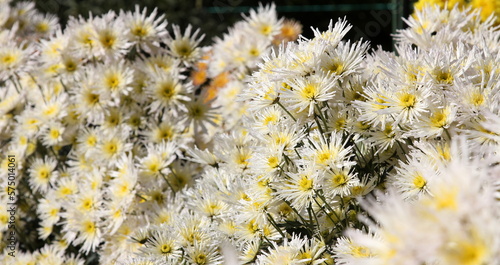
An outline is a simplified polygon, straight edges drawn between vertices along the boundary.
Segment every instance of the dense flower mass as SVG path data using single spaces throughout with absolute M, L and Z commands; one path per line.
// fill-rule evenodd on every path
M 346 20 L 332 21 L 326 30 L 314 29 L 314 38 L 299 37 L 301 24 L 278 17 L 274 5 L 261 6 L 253 10 L 209 46 L 199 46 L 205 35 L 190 26 L 185 29 L 172 25 L 156 10 L 111 11 L 101 16 L 71 18 L 63 31 L 54 16 L 37 13 L 33 3 L 0 1 L 0 214 L 1 264 L 314 264 L 500 264 L 500 153 L 500 30 L 495 16 L 485 16 L 485 10 L 456 1 L 434 5 L 418 5 L 414 14 L 406 20 L 408 28 L 397 32 L 395 51 L 370 50 L 369 42 L 344 40 L 351 27 Z

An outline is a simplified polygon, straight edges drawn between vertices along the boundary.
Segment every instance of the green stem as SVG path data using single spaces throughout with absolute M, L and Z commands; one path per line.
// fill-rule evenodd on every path
M 295 117 L 278 101 L 275 102 L 293 119 L 293 121 L 297 122 L 295 121 L 297 121 Z
M 268 219 L 275 229 L 280 233 L 283 238 L 285 238 L 285 234 L 283 232 L 278 226 L 274 219 L 273 218 L 270 213 L 267 213 Z
M 171 189 L 173 193 L 173 196 L 175 199 L 176 191 L 170 183 L 166 177 L 165 174 L 164 175 L 161 171 L 159 172 L 160 174 L 166 182 L 167 184 Z

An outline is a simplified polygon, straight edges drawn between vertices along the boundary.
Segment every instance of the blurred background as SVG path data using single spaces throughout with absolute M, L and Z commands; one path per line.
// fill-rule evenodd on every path
M 111 10 L 133 10 L 135 5 L 148 8 L 148 12 L 156 7 L 160 12 L 165 14 L 169 24 L 178 24 L 183 28 L 189 24 L 201 29 L 206 36 L 203 44 L 209 44 L 214 36 L 221 36 L 228 28 L 241 18 L 241 13 L 247 13 L 249 9 L 257 7 L 260 2 L 265 4 L 271 1 L 239 0 L 107 0 L 35 0 L 37 9 L 43 12 L 57 14 L 63 26 L 70 16 L 76 16 L 81 15 L 87 18 L 90 11 L 96 16 Z M 326 29 L 331 19 L 335 21 L 340 17 L 346 17 L 353 26 L 347 38 L 353 40 L 363 39 L 371 41 L 372 47 L 380 45 L 386 50 L 392 50 L 392 41 L 391 34 L 398 28 L 404 27 L 401 18 L 409 15 L 412 11 L 413 0 L 339 0 L 335 1 L 321 0 L 310 1 L 304 0 L 276 0 L 275 3 L 280 17 L 292 18 L 299 21 L 303 26 L 303 35 L 310 38 L 312 34 L 311 26 L 322 30 Z

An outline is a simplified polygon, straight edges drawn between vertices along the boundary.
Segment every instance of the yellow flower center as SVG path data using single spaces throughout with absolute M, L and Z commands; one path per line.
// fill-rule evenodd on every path
M 161 88 L 161 95 L 164 99 L 168 100 L 172 99 L 175 93 L 175 90 L 172 84 L 168 83 L 169 84 L 164 84 Z
M 265 116 L 263 123 L 265 125 L 267 125 L 272 122 L 273 125 L 278 119 L 279 118 L 275 115 L 271 115 L 266 117 Z
M 169 244 L 164 244 L 161 246 L 161 250 L 162 254 L 167 254 L 171 253 L 172 248 L 171 247 Z
M 471 95 L 470 101 L 472 104 L 473 105 L 477 107 L 480 106 L 484 103 L 485 99 L 482 93 L 476 92 Z
M 414 107 L 416 102 L 416 98 L 415 95 L 407 93 L 405 93 L 399 97 L 400 101 L 400 102 L 403 107 L 407 109 L 413 108 Z
M 312 189 L 313 187 L 313 180 L 307 177 L 308 176 L 304 176 L 298 181 L 299 190 L 304 191 L 308 191 Z
M 447 84 L 452 84 L 454 79 L 450 72 L 445 71 L 441 71 L 436 75 L 436 79 L 438 83 Z
M 0 56 L 0 61 L 4 64 L 8 65 L 14 62 L 15 61 L 15 57 L 11 55 L 7 54 L 9 55 L 5 55 L 1 57 Z
M 68 187 L 63 187 L 62 189 L 61 187 L 60 193 L 65 196 L 69 195 L 73 193 L 72 189 L 71 189 Z
M 83 200 L 82 204 L 82 208 L 88 211 L 89 210 L 92 208 L 93 204 L 93 200 L 91 198 L 87 198 Z
M 84 226 L 85 230 L 85 232 L 90 234 L 94 234 L 96 230 L 95 225 L 93 222 L 89 221 L 87 221 Z
M 302 97 L 307 99 L 314 100 L 317 95 L 316 96 L 317 91 L 316 86 L 315 86 L 311 84 L 307 84 L 301 91 L 301 95 Z
M 337 73 L 335 74 L 340 75 L 344 70 L 344 65 L 340 62 L 336 61 L 332 61 L 331 64 L 328 65 L 327 70 L 332 73 Z
M 357 258 L 362 258 L 369 257 L 371 254 L 369 249 L 365 247 L 359 246 L 354 246 L 356 247 L 352 247 L 352 255 Z
M 105 153 L 109 155 L 113 155 L 117 153 L 118 149 L 117 143 L 113 141 L 112 141 L 105 144 L 103 149 Z
M 50 131 L 50 137 L 53 139 L 57 139 L 60 135 L 60 131 L 58 129 L 52 128 Z
M 104 48 L 108 49 L 112 49 L 116 41 L 116 36 L 114 36 L 111 32 L 107 31 L 100 35 L 100 36 L 99 40 Z
M 249 54 L 254 57 L 258 56 L 260 53 L 258 49 L 254 48 L 252 48 L 251 50 L 250 48 Z
M 86 100 L 89 105 L 94 105 L 98 103 L 100 98 L 99 94 L 89 93 L 88 93 L 86 97 Z
M 43 33 L 47 32 L 49 30 L 49 26 L 48 23 L 44 22 L 41 22 L 35 25 L 36 31 Z
M 336 187 L 345 185 L 347 182 L 347 178 L 345 174 L 343 173 L 338 173 L 332 176 L 332 182 L 335 186 Z
M 148 34 L 148 30 L 144 27 L 141 25 L 137 25 L 131 30 L 132 34 L 136 36 L 141 38 L 147 36 Z
M 95 146 L 97 141 L 97 137 L 93 135 L 92 135 L 88 137 L 86 143 L 90 146 Z
M 443 110 L 440 110 L 438 111 L 432 115 L 430 120 L 433 127 L 442 128 L 447 125 L 447 116 L 444 112 Z
M 333 156 L 330 150 L 322 150 L 324 151 L 320 151 L 317 155 L 317 159 L 318 163 L 322 164 L 323 165 L 327 163 L 332 157 Z
M 273 156 L 268 158 L 268 163 L 269 167 L 274 168 L 276 168 L 278 165 L 279 161 L 277 157 Z
M 115 90 L 119 87 L 120 83 L 120 79 L 118 75 L 119 74 L 110 74 L 106 79 L 106 84 L 111 90 Z
M 65 67 L 68 72 L 74 72 L 76 70 L 77 66 L 75 62 L 71 61 L 67 61 L 65 64 Z
M 262 29 L 260 30 L 262 34 L 267 36 L 268 35 L 271 33 L 272 29 L 273 28 L 269 25 L 264 25 L 260 28 Z
M 50 174 L 50 172 L 48 168 L 41 168 L 39 171 L 39 177 L 44 180 L 47 180 L 49 178 Z
M 201 264 L 206 264 L 207 258 L 205 254 L 201 253 L 197 255 L 195 259 L 196 264 L 203 265 Z
M 417 174 L 413 179 L 413 185 L 417 188 L 421 190 L 425 187 L 426 183 L 427 183 L 424 177 L 419 174 Z

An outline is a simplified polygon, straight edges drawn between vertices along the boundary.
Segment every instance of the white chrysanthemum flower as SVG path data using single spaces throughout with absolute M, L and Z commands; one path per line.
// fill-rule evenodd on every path
M 376 237 L 369 240 L 361 240 L 354 242 L 350 238 L 344 237 L 340 237 L 335 245 L 333 249 L 335 260 L 337 262 L 340 264 L 348 264 L 359 265 L 368 264 L 372 265 L 379 264 L 374 257 L 377 253 L 371 249 L 371 245 L 377 242 Z M 361 234 L 361 231 L 356 230 L 349 233 L 352 238 L 354 233 Z
M 95 149 L 100 141 L 99 137 L 101 136 L 98 129 L 96 128 L 85 128 L 81 130 L 80 129 L 76 138 L 77 144 L 77 152 L 84 155 L 88 152 Z
M 35 14 L 32 18 L 32 25 L 34 32 L 42 37 L 46 37 L 49 36 L 54 32 L 58 30 L 60 30 L 60 26 L 58 17 L 56 15 L 50 14 Z
M 0 90 L 0 115 L 4 115 L 13 110 L 16 106 L 18 104 L 23 101 L 23 94 L 20 94 L 17 90 L 16 92 L 16 88 L 10 81 L 5 88 L 4 86 L 1 92 Z
M 77 234 L 76 238 L 72 241 L 73 245 L 78 245 L 82 244 L 80 251 L 84 253 L 88 253 L 91 251 L 95 251 L 103 239 L 102 236 L 102 231 L 97 221 L 97 218 L 90 215 L 83 215 L 85 216 L 80 216 L 71 222 L 71 231 Z
M 75 93 L 76 95 L 74 96 L 76 105 L 75 110 L 82 119 L 86 119 L 88 123 L 95 124 L 99 124 L 103 122 L 108 106 L 110 105 L 111 99 L 108 94 L 103 93 L 103 92 L 94 82 L 90 82 L 87 77 L 82 77 L 79 79 L 83 79 L 82 82 L 79 82 L 80 87 Z
M 177 261 L 181 256 L 180 246 L 177 238 L 175 233 L 167 233 L 165 230 L 169 228 L 172 229 L 172 227 L 165 226 L 161 226 L 157 228 L 162 230 L 156 230 L 146 243 L 140 250 L 145 256 L 150 258 L 154 260 L 160 260 L 167 261 L 173 263 Z
M 252 122 L 253 122 L 254 126 L 259 132 L 260 133 L 264 134 L 268 132 L 269 132 L 269 126 L 275 126 L 286 117 L 282 111 L 282 109 L 275 105 L 272 105 L 272 106 L 265 108 L 258 112 L 256 112 Z
M 188 154 L 193 158 L 187 158 L 194 162 L 201 164 L 209 165 L 214 167 L 218 167 L 218 164 L 224 162 L 214 154 L 207 149 L 201 150 L 199 149 L 195 146 L 194 148 L 190 148 L 187 150 Z
M 373 86 L 369 86 L 364 89 L 363 94 L 364 100 L 357 100 L 353 102 L 354 107 L 357 108 L 361 115 L 359 116 L 358 121 L 367 123 L 371 125 L 376 126 L 380 124 L 384 127 L 387 117 L 386 115 L 382 115 L 380 112 L 385 109 L 388 108 L 386 95 L 386 91 L 380 91 L 379 89 L 385 87 L 380 84 L 380 81 L 377 82 L 379 83 Z
M 149 178 L 147 179 L 163 177 L 169 172 L 168 166 L 175 158 L 174 154 L 175 150 L 175 144 L 170 142 L 168 143 L 162 142 L 161 144 L 155 145 L 151 144 L 147 146 L 147 156 L 139 159 L 139 168 L 141 169 L 140 174 L 144 176 Z
M 31 62 L 32 57 L 30 55 L 34 52 L 33 47 L 29 44 L 25 46 L 13 42 L 3 44 L 0 48 L 0 80 L 6 80 L 13 75 L 21 73 L 21 72 L 29 69 Z
M 285 103 L 289 104 L 290 109 L 297 112 L 300 112 L 306 109 L 308 110 L 308 115 L 311 116 L 315 110 L 313 108 L 318 107 L 320 102 L 325 102 L 333 98 L 335 93 L 334 89 L 337 79 L 332 75 L 326 75 L 318 76 L 314 75 L 306 79 L 302 78 L 293 78 L 289 84 L 290 88 L 285 90 L 282 95 Z
M 43 159 L 39 158 L 34 159 L 28 171 L 30 176 L 29 181 L 31 188 L 35 191 L 39 191 L 43 193 L 47 192 L 50 186 L 56 179 L 58 175 L 58 171 L 56 171 L 58 161 L 51 157 L 47 156 Z
M 5 22 L 9 19 L 10 11 L 11 13 L 11 8 L 8 2 L 11 2 L 9 1 L 4 0 L 0 1 L 0 25 L 4 26 Z M 1 36 L 1 32 L 0 34 Z
M 365 246 L 372 254 L 371 259 L 376 262 L 399 264 L 410 261 L 414 264 L 437 262 L 447 264 L 477 264 L 497 262 L 500 242 L 497 238 L 500 233 L 495 222 L 498 217 L 498 205 L 492 183 L 497 181 L 498 166 L 493 166 L 488 162 L 493 158 L 487 155 L 480 158 L 471 156 L 475 150 L 470 150 L 464 137 L 451 141 L 451 160 L 437 163 L 437 175 L 428 181 L 428 195 L 422 196 L 416 201 L 407 201 L 398 193 L 392 190 L 385 194 L 378 193 L 378 198 L 362 202 L 363 207 L 367 210 L 374 221 L 365 218 L 364 222 L 368 225 L 371 232 L 367 234 L 360 232 L 348 232 L 347 234 L 354 244 Z M 349 258 L 355 261 L 364 261 L 350 254 Z M 407 238 L 415 239 L 408 242 Z M 427 166 L 423 163 L 420 167 Z
M 345 147 L 346 143 L 342 143 L 342 135 L 333 131 L 330 136 L 324 135 L 317 131 L 315 131 L 309 135 L 310 142 L 302 151 L 305 157 L 303 163 L 306 163 L 318 169 L 324 170 L 330 168 L 333 170 L 339 169 L 354 164 L 349 159 L 351 154 L 350 154 L 352 147 Z
M 296 208 L 299 211 L 303 210 L 309 207 L 313 204 L 313 198 L 315 197 L 315 193 L 321 186 L 319 173 L 312 168 L 311 166 L 296 173 L 288 173 L 288 178 L 284 180 L 280 183 L 276 183 L 276 194 L 278 197 L 290 202 L 292 207 Z
M 194 245 L 187 248 L 187 255 L 188 255 L 187 259 L 191 264 L 202 265 L 212 265 L 221 264 L 222 260 L 222 256 L 219 252 L 217 245 L 205 243 L 195 243 Z
M 274 3 L 264 6 L 260 3 L 257 11 L 251 9 L 249 16 L 243 16 L 248 24 L 253 30 L 253 31 L 270 39 L 271 39 L 278 34 L 281 28 L 283 19 L 278 19 L 276 10 Z
M 286 153 L 284 154 L 291 155 L 295 154 L 295 148 L 299 141 L 306 136 L 303 130 L 297 123 L 293 124 L 283 124 L 279 124 L 276 126 L 269 126 L 269 133 L 262 135 L 255 135 L 262 141 L 263 145 L 272 150 L 281 150 Z
M 428 111 L 428 104 L 432 92 L 424 86 L 420 87 L 417 87 L 413 89 L 400 89 L 391 93 L 384 95 L 384 108 L 377 112 L 381 115 L 390 115 L 394 120 L 393 126 L 396 126 L 402 124 L 411 126 L 414 122 L 418 121 L 423 114 Z
M 78 192 L 79 188 L 77 182 L 75 178 L 59 178 L 57 182 L 57 186 L 55 189 L 55 198 L 61 200 L 69 200 L 70 197 Z
M 204 37 L 204 33 L 198 38 L 199 29 L 194 32 L 191 37 L 192 26 L 188 25 L 183 35 L 178 25 L 173 25 L 174 33 L 174 37 L 167 43 L 170 51 L 173 56 L 182 60 L 186 65 L 198 59 L 201 56 L 200 49 L 198 46 Z
M 70 36 L 69 39 L 70 41 L 68 45 L 72 51 L 76 53 L 78 57 L 86 58 L 90 59 L 95 58 L 98 54 L 98 50 L 99 48 L 97 40 L 95 38 L 97 33 L 93 25 L 95 19 L 91 16 L 87 20 L 80 16 L 78 18 L 70 17 L 65 32 L 68 32 Z
M 290 239 L 284 239 L 283 245 L 279 245 L 275 242 L 272 242 L 272 246 L 268 247 L 268 251 L 258 257 L 256 264 L 261 265 L 284 264 L 303 264 L 306 262 L 310 261 L 310 257 L 305 259 L 300 255 L 300 251 L 303 246 L 307 241 L 297 236 L 294 236 Z
M 282 150 L 274 150 L 268 147 L 267 148 L 263 148 L 256 151 L 251 159 L 251 163 L 252 167 L 249 169 L 258 174 L 264 174 L 265 177 L 270 177 L 271 179 L 276 176 L 278 172 L 283 166 L 285 162 L 285 158 L 283 156 Z
M 390 150 L 394 148 L 397 143 L 400 148 L 402 152 L 406 151 L 398 144 L 404 143 L 405 135 L 403 135 L 403 131 L 400 127 L 386 122 L 385 126 L 376 127 L 373 131 L 368 139 L 369 140 L 378 147 L 377 154 Z
M 157 144 L 163 141 L 169 142 L 170 141 L 175 142 L 181 138 L 182 134 L 182 130 L 178 124 L 172 119 L 164 121 L 158 124 L 150 124 L 148 130 L 144 132 L 148 143 L 149 142 L 155 143 Z
M 55 35 L 50 37 L 48 40 L 42 39 L 41 38 L 39 46 L 40 52 L 40 60 L 44 62 L 57 62 L 64 50 L 66 50 L 68 46 L 69 40 L 68 36 L 63 34 L 61 31 L 57 31 Z
M 100 64 L 96 70 L 97 77 L 95 77 L 101 90 L 105 93 L 110 95 L 110 97 L 114 99 L 117 104 L 120 104 L 118 100 L 120 95 L 127 95 L 132 89 L 131 84 L 133 80 L 133 71 L 124 60 L 118 60 L 114 61 L 111 61 L 105 64 Z
M 349 76 L 353 74 L 361 72 L 362 68 L 362 64 L 361 64 L 365 54 L 368 49 L 369 45 L 367 42 L 357 42 L 353 44 L 349 41 L 345 42 L 340 42 L 338 46 L 328 46 L 326 52 L 321 55 L 320 69 L 330 74 L 336 75 L 342 78 Z
M 39 103 L 36 108 L 37 114 L 41 121 L 45 122 L 56 121 L 61 119 L 67 115 L 68 98 L 68 94 L 62 93 L 57 96 L 50 99 L 39 99 L 37 103 Z
M 43 145 L 48 146 L 55 146 L 59 144 L 63 141 L 63 135 L 66 129 L 63 124 L 62 124 L 58 122 L 54 122 L 43 126 L 44 127 L 41 131 L 41 136 Z
M 150 52 L 152 46 L 159 46 L 159 43 L 163 37 L 167 35 L 168 33 L 166 29 L 167 23 L 166 19 L 164 21 L 165 15 L 164 14 L 157 17 L 157 11 L 156 7 L 148 16 L 146 16 L 147 8 L 145 8 L 141 11 L 139 6 L 135 4 L 135 8 L 134 12 L 128 12 L 124 14 L 124 22 L 125 26 L 128 30 L 128 37 L 133 41 L 135 41 L 138 46 L 148 52 Z
M 97 46 L 99 50 L 100 55 L 107 57 L 109 59 L 115 59 L 120 57 L 127 53 L 132 44 L 126 36 L 127 32 L 123 31 L 124 25 L 123 21 L 121 17 L 117 17 L 112 10 L 101 17 L 95 18 L 92 22 L 94 29 L 93 41 Z
M 152 104 L 149 106 L 150 112 L 155 113 L 158 115 L 163 111 L 167 110 L 171 110 L 175 113 L 185 109 L 184 104 L 192 99 L 188 95 L 192 89 L 192 85 L 183 83 L 179 77 L 162 71 L 160 71 L 152 77 L 145 89 L 147 94 L 152 98 Z
M 97 155 L 102 158 L 101 162 L 106 164 L 115 163 L 120 156 L 128 151 L 132 148 L 132 143 L 127 142 L 127 139 L 129 132 L 125 126 L 115 128 L 114 130 L 104 134 L 100 137 L 98 137 L 102 140 L 98 143 L 97 150 Z
M 321 32 L 317 29 L 313 29 L 315 37 L 310 43 L 309 45 L 315 45 L 319 42 L 326 41 L 328 45 L 332 47 L 336 47 L 347 33 L 353 26 L 347 24 L 347 21 L 339 18 L 335 25 L 331 19 L 327 31 Z
M 63 68 L 58 71 L 64 76 L 73 76 L 80 72 L 82 68 L 83 62 L 82 58 L 81 58 L 75 54 L 69 51 L 66 50 L 61 53 L 61 61 Z
M 396 174 L 392 175 L 387 181 L 399 191 L 402 195 L 404 199 L 415 199 L 419 198 L 423 196 L 429 195 L 428 184 L 431 178 L 435 177 L 437 172 L 435 171 L 435 167 L 428 161 L 424 159 L 418 159 L 412 156 L 407 163 L 403 163 L 396 168 Z
M 134 194 L 134 188 L 137 182 L 138 174 L 134 164 L 131 157 L 123 156 L 117 163 L 117 168 L 119 165 L 119 171 L 111 172 L 111 175 L 116 178 L 113 178 L 108 187 L 109 194 L 110 198 L 119 202 L 127 201 L 127 197 Z M 121 206 L 120 204 L 115 206 Z
M 457 106 L 453 104 L 449 104 L 451 105 L 446 105 L 441 108 L 436 106 L 430 107 L 429 112 L 422 117 L 421 121 L 417 123 L 418 132 L 417 130 L 411 132 L 417 136 L 423 137 L 442 136 L 444 132 L 444 134 L 449 137 L 450 135 L 450 127 L 453 122 L 457 119 Z
M 136 72 L 142 72 L 153 78 L 159 76 L 163 74 L 169 74 L 173 76 L 178 76 L 182 70 L 180 66 L 181 61 L 168 54 L 166 50 L 160 50 L 152 54 L 152 55 L 142 59 L 134 64 L 136 68 Z
M 333 198 L 337 195 L 343 196 L 347 196 L 351 194 L 351 189 L 356 186 L 360 183 L 358 178 L 355 173 L 350 172 L 350 170 L 346 168 L 347 169 L 335 169 L 329 170 L 324 173 L 323 180 L 323 190 L 327 197 Z
M 38 205 L 37 210 L 40 219 L 48 225 L 51 226 L 58 222 L 60 218 L 61 217 L 59 213 L 61 210 L 61 206 L 60 202 L 58 202 L 56 197 L 53 196 L 48 194 L 49 195 L 42 199 Z
M 188 109 L 183 121 L 186 127 L 192 128 L 193 132 L 196 134 L 204 133 L 203 134 L 207 133 L 209 126 L 217 126 L 219 119 L 217 107 L 211 106 L 210 102 L 206 102 L 201 98 L 197 98 L 199 99 L 189 101 L 185 103 L 185 108 Z

